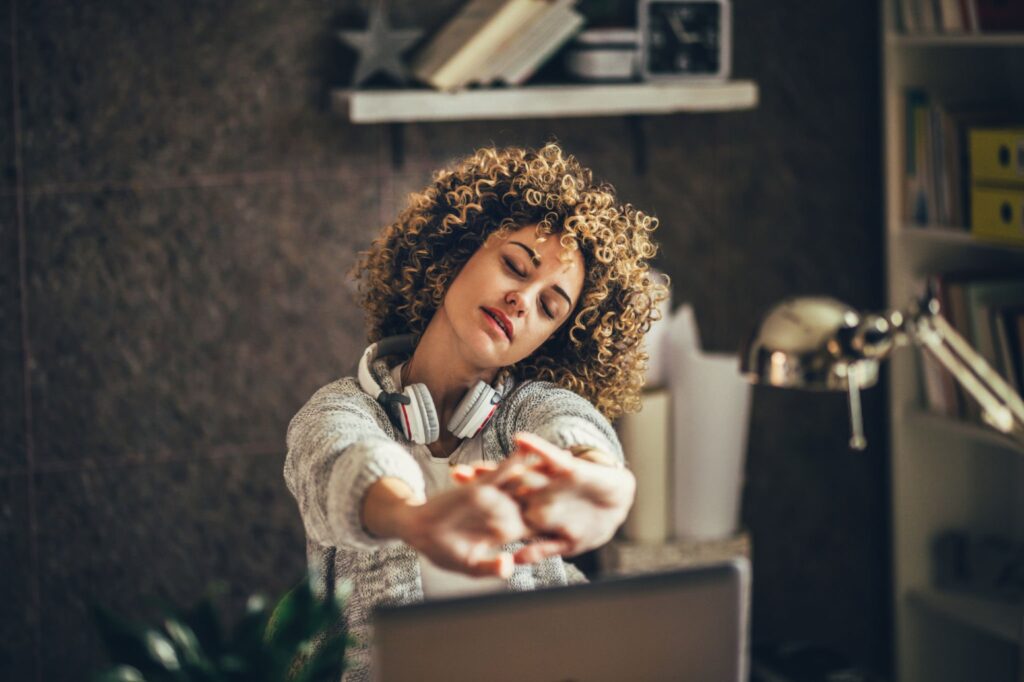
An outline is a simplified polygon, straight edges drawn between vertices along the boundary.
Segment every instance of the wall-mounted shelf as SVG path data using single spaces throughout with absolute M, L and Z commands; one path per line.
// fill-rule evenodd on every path
M 537 85 L 515 88 L 481 88 L 449 93 L 426 89 L 386 90 L 334 90 L 331 105 L 351 122 L 359 124 L 468 120 L 639 115 L 740 110 L 754 108 L 758 101 L 758 88 L 752 81 L 727 81 L 723 82 L 630 83 L 599 85 Z
M 911 590 L 907 596 L 909 602 L 1007 642 L 1014 643 L 1020 642 L 1024 620 L 1024 606 L 1017 604 L 1006 604 L 982 598 L 930 589 Z

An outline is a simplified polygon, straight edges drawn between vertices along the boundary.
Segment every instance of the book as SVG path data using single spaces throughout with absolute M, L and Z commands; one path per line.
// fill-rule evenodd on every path
M 997 309 L 992 316 L 993 330 L 993 335 L 995 339 L 1000 373 L 1010 386 L 1019 393 L 1024 387 L 1024 379 L 1021 375 L 1020 358 L 1017 354 L 1016 331 L 1015 324 L 1016 316 L 1024 312 L 1024 307 L 1012 307 Z
M 535 15 L 514 34 L 510 34 L 501 44 L 496 45 L 489 59 L 483 67 L 480 82 L 485 84 L 497 81 L 508 82 L 504 76 L 510 65 L 523 58 L 526 45 L 537 42 L 539 34 L 549 31 L 553 23 L 566 21 L 574 11 L 575 0 L 551 0 L 544 11 Z
M 1001 32 L 1024 31 L 1024 3 L 1019 0 L 972 0 L 976 7 L 978 29 L 982 32 Z
M 476 81 L 484 74 L 483 69 L 497 47 L 516 33 L 535 16 L 544 12 L 550 4 L 550 0 L 469 0 L 414 57 L 412 71 L 417 78 L 441 90 L 456 90 Z
M 999 350 L 994 320 L 998 310 L 1004 307 L 1024 305 L 1024 276 L 1013 278 L 976 280 L 968 283 L 965 288 L 968 315 L 970 319 L 968 340 L 994 370 L 1006 378 L 1005 370 Z M 980 410 L 976 411 L 980 418 Z
M 980 30 L 976 0 L 963 0 L 964 4 L 965 4 L 968 17 L 968 31 L 977 33 Z
M 528 80 L 543 64 L 581 29 L 585 22 L 583 15 L 571 9 L 562 12 L 533 37 L 523 41 L 522 50 L 516 53 L 501 75 L 502 79 L 510 85 L 520 85 Z
M 1024 310 L 1019 310 L 1011 317 L 1012 321 L 1009 327 L 1015 331 L 1014 337 L 1011 341 L 1013 348 L 1013 352 L 1015 359 L 1015 363 L 1019 373 L 1020 386 L 1024 389 Z
M 904 199 L 904 218 L 909 223 L 924 225 L 928 223 L 927 181 L 925 175 L 927 163 L 924 154 L 926 134 L 924 128 L 926 121 L 925 113 L 928 106 L 928 95 L 923 89 L 911 88 L 905 91 L 905 122 L 906 136 L 905 165 L 906 171 Z
M 962 33 L 965 29 L 961 13 L 960 0 L 939 0 L 940 22 L 943 32 L 949 34 Z

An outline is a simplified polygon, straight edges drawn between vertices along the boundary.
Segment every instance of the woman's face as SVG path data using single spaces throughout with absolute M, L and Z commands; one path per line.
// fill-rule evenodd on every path
M 511 365 L 529 356 L 566 322 L 576 307 L 584 282 L 584 262 L 580 250 L 566 251 L 560 243 L 558 234 L 538 238 L 534 226 L 527 226 L 511 233 L 505 238 L 493 236 L 468 260 L 449 287 L 441 311 L 449 323 L 466 359 L 481 368 L 498 368 Z

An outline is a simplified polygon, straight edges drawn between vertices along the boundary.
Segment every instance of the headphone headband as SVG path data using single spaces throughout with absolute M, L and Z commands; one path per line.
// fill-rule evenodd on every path
M 439 437 L 438 417 L 430 394 L 425 384 L 410 384 L 401 393 L 385 391 L 375 379 L 369 367 L 377 358 L 414 350 L 415 335 L 409 334 L 384 338 L 366 348 L 360 360 L 357 374 L 361 388 L 383 405 L 393 422 L 402 432 L 408 440 L 423 444 L 435 442 Z M 459 402 L 446 428 L 459 438 L 471 437 L 480 432 L 497 410 L 501 397 L 502 384 L 496 389 L 480 380 Z

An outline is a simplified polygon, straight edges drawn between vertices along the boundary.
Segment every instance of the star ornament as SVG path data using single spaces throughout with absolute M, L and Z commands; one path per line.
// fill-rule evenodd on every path
M 406 83 L 409 79 L 408 68 L 401 58 L 401 54 L 418 41 L 424 31 L 417 29 L 394 29 L 390 26 L 383 0 L 379 0 L 371 5 L 366 31 L 339 31 L 337 35 L 341 41 L 358 52 L 359 56 L 353 79 L 353 86 L 357 87 L 366 82 L 372 76 L 378 73 L 387 74 L 400 83 Z

